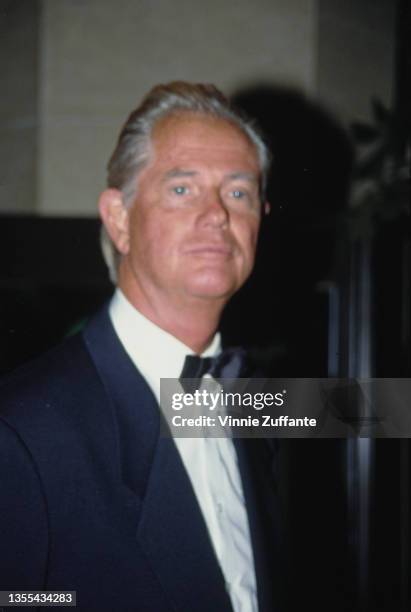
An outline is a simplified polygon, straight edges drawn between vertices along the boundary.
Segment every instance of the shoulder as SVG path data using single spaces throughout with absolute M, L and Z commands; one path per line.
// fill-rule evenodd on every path
M 112 438 L 112 422 L 111 405 L 81 334 L 69 339 L 59 346 L 20 368 L 0 382 L 0 445 L 2 449 L 0 456 L 0 473 L 10 474 L 7 499 L 16 501 L 19 497 L 18 482 L 39 497 L 33 508 L 40 509 L 43 487 L 47 501 L 63 498 L 62 479 L 75 481 L 76 472 L 83 474 L 101 438 L 104 443 Z
M 82 334 L 77 334 L 50 351 L 18 369 L 0 381 L 0 419 L 10 428 L 17 432 L 31 449 L 51 446 L 55 440 L 60 440 L 76 434 L 79 423 L 84 422 L 87 413 L 97 404 L 101 407 L 106 401 L 106 394 L 93 361 L 85 344 Z
M 53 395 L 61 396 L 62 393 L 69 392 L 73 389 L 72 385 L 86 384 L 89 379 L 95 375 L 95 370 L 81 334 L 77 334 L 48 352 L 20 367 L 13 372 L 0 379 L 0 416 L 7 417 L 10 413 L 10 409 L 24 411 L 24 406 L 28 405 L 35 397 L 39 400 L 53 397 Z

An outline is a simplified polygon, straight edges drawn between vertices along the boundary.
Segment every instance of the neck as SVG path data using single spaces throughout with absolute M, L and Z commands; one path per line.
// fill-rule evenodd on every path
M 119 282 L 119 287 L 132 305 L 142 314 L 155 324 L 178 339 L 196 353 L 201 354 L 210 344 L 217 330 L 224 304 L 219 300 L 194 299 L 188 302 L 173 304 L 165 300 L 148 300 L 144 294 L 134 292 Z
M 169 318 L 170 313 L 165 313 L 157 318 L 150 316 L 152 314 L 141 310 L 139 311 L 149 318 L 160 327 L 175 337 L 191 349 L 195 354 L 200 354 L 210 345 L 217 330 L 220 317 L 211 318 L 209 314 L 202 316 L 197 309 L 195 312 L 188 310 L 181 310 Z

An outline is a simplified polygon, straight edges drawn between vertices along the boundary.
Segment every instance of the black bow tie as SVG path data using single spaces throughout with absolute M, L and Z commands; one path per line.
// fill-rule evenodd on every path
M 185 361 L 181 375 L 180 380 L 185 378 L 200 379 L 206 374 L 210 374 L 214 379 L 229 378 L 239 378 L 246 375 L 246 351 L 240 347 L 226 349 L 216 357 L 207 357 L 203 358 L 196 355 L 187 355 Z

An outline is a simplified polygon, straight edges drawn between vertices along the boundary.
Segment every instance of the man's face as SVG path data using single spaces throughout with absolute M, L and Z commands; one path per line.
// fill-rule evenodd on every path
M 138 177 L 137 195 L 128 213 L 127 242 L 120 268 L 120 288 L 135 301 L 141 296 L 154 302 L 160 298 L 182 305 L 194 300 L 219 300 L 225 303 L 234 292 L 240 288 L 252 270 L 260 221 L 261 207 L 259 195 L 259 163 L 255 147 L 239 129 L 224 120 L 188 112 L 168 117 L 156 124 L 152 137 L 152 151 L 150 161 Z

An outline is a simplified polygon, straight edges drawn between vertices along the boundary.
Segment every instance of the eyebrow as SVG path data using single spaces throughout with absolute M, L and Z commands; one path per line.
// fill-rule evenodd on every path
M 224 177 L 224 183 L 233 180 L 245 180 L 254 183 L 259 184 L 259 179 L 257 175 L 251 172 L 238 171 L 229 174 Z M 195 176 L 199 174 L 196 170 L 187 170 L 180 168 L 173 168 L 166 173 L 163 178 L 164 181 L 174 178 L 178 178 L 191 177 Z
M 238 179 L 247 181 L 258 184 L 259 180 L 258 176 L 255 174 L 251 172 L 247 172 L 239 171 L 240 172 L 235 172 L 230 174 L 226 176 L 224 180 L 226 181 L 233 180 L 238 180 Z
M 198 174 L 198 172 L 190 170 L 186 170 L 179 168 L 174 168 L 170 170 L 164 175 L 163 180 L 166 181 L 173 178 L 190 177 L 194 176 Z

